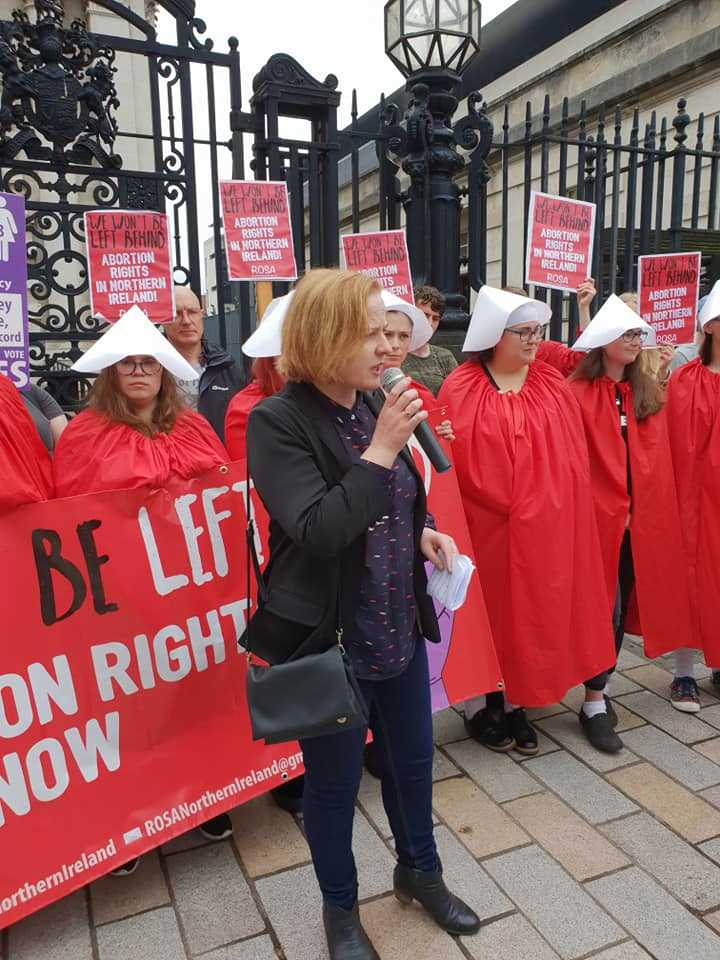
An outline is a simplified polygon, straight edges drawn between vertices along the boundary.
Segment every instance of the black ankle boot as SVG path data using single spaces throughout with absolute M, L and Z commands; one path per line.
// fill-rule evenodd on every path
M 359 910 L 357 900 L 351 911 L 324 901 L 323 906 L 323 919 L 328 945 L 330 960 L 380 960 L 379 956 L 372 946 L 362 927 L 359 915 Z
M 480 920 L 473 910 L 459 898 L 450 892 L 444 882 L 441 869 L 430 872 L 419 871 L 399 864 L 394 869 L 394 894 L 401 903 L 408 904 L 415 900 L 420 903 L 440 927 L 450 934 L 458 936 L 476 933 L 480 927 Z

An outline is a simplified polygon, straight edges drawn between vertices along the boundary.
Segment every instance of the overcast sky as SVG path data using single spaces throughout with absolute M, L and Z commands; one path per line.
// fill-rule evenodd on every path
M 283 52 L 292 55 L 315 77 L 322 81 L 330 73 L 337 75 L 342 96 L 339 114 L 339 127 L 350 123 L 352 89 L 357 87 L 359 114 L 369 110 L 378 102 L 381 93 L 390 94 L 404 84 L 403 76 L 384 54 L 383 0 L 244 0 L 233 5 L 226 0 L 197 0 L 197 13 L 207 24 L 206 36 L 213 39 L 217 51 L 226 52 L 228 36 L 238 36 L 241 61 L 243 109 L 248 110 L 254 76 L 274 53 Z M 200 228 L 201 239 L 209 237 L 212 203 L 208 159 L 198 156 L 198 209 L 210 212 L 207 229 Z M 228 135 L 229 91 L 218 74 L 216 81 L 218 132 L 220 140 Z M 199 94 L 203 86 L 197 82 L 193 106 L 196 117 L 196 137 L 206 136 L 206 122 L 202 115 L 207 106 Z M 482 0 L 482 15 L 484 24 L 512 5 L 515 0 Z M 230 177 L 230 152 L 221 157 L 221 176 Z M 168 30 L 168 22 L 161 19 L 159 25 L 160 38 L 173 42 Z M 249 166 L 251 155 L 249 147 L 246 156 L 246 178 L 253 178 Z M 201 74 L 194 71 L 194 82 L 202 80 Z

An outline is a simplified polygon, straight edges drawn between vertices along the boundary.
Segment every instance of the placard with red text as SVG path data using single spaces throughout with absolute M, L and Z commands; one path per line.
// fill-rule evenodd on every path
M 166 213 L 108 209 L 86 212 L 84 216 L 91 309 L 92 316 L 114 323 L 135 304 L 142 309 L 153 323 L 164 324 L 173 321 L 175 317 L 174 291 L 170 253 L 168 219 Z
M 536 192 L 531 193 L 528 225 L 526 268 L 526 283 L 558 290 L 577 290 L 578 286 L 591 275 L 596 206 L 592 203 Z
M 297 269 L 294 252 L 288 193 L 285 182 L 273 181 L 221 181 L 220 192 L 225 238 L 228 276 L 231 281 L 291 281 L 297 279 Z
M 405 230 L 389 230 L 366 233 L 343 235 L 341 239 L 346 268 L 351 271 L 362 272 L 378 281 L 383 288 L 414 305 L 415 304 Z
M 644 320 L 655 328 L 657 344 L 665 344 L 675 346 L 694 343 L 695 337 L 701 263 L 701 252 L 641 256 L 638 260 L 638 281 L 639 311 Z

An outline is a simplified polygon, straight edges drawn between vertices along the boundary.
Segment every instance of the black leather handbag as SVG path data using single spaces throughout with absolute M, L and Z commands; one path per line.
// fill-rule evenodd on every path
M 251 722 L 253 739 L 273 744 L 337 733 L 368 726 L 368 710 L 343 645 L 341 590 L 341 575 L 339 570 L 335 616 L 329 620 L 335 625 L 328 630 L 328 649 L 322 652 L 303 655 L 269 666 L 253 663 L 252 616 L 242 637 L 248 661 L 247 678 L 247 699 Z M 248 599 L 250 595 L 250 569 L 252 565 L 257 585 L 258 615 L 262 615 L 268 592 L 260 567 L 255 544 L 255 529 L 250 506 L 250 476 L 248 467 L 246 491 L 248 574 Z M 297 623 L 297 650 L 307 639 L 307 627 Z M 293 632 L 292 624 L 285 620 L 282 625 L 284 640 Z M 328 476 L 321 454 L 319 460 L 323 475 Z M 311 429 L 308 421 L 306 429 Z

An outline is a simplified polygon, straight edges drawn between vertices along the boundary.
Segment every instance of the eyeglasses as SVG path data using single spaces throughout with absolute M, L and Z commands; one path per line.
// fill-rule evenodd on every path
M 539 325 L 534 327 L 518 328 L 506 328 L 505 332 L 517 335 L 522 343 L 528 343 L 535 339 L 541 342 L 545 337 L 547 325 Z
M 152 376 L 157 374 L 161 368 L 161 364 L 155 358 L 147 357 L 141 360 L 136 360 L 130 356 L 117 362 L 116 366 L 119 373 L 124 376 L 133 376 L 138 368 L 145 376 Z
M 628 343 L 638 342 L 642 344 L 646 342 L 649 334 L 647 330 L 630 330 L 623 333 L 620 338 L 623 342 Z

